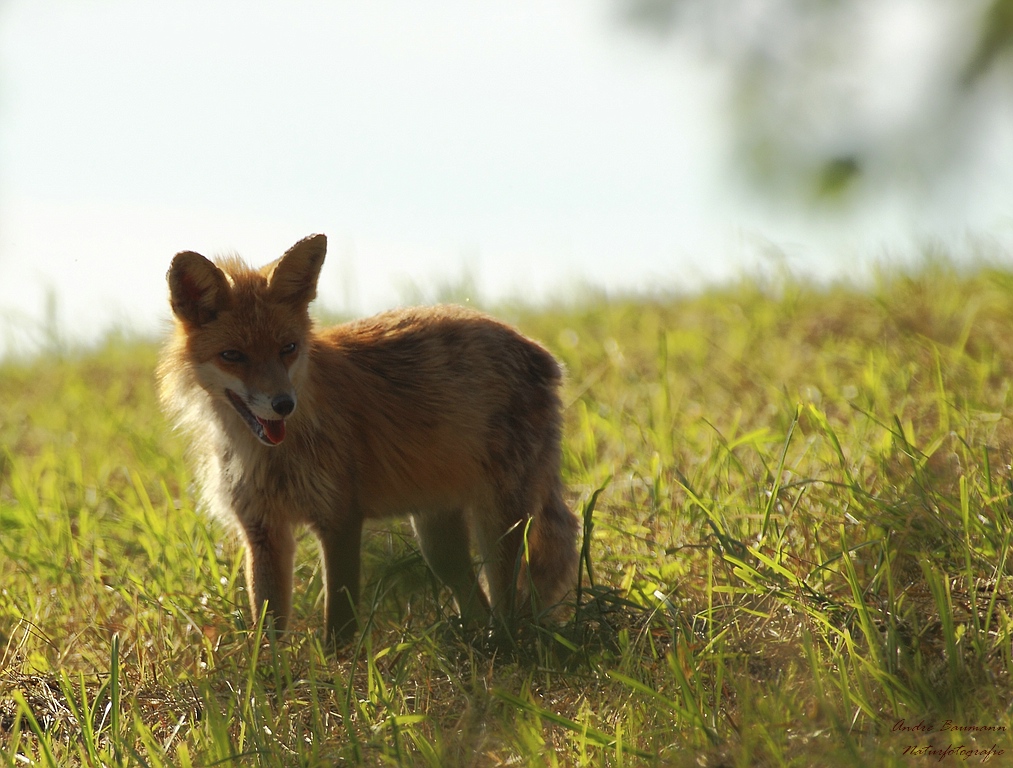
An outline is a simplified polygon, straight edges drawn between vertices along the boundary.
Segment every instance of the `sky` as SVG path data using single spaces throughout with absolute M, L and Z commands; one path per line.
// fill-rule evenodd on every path
M 7 0 L 0 4 L 0 352 L 29 350 L 43 339 L 50 317 L 69 341 L 93 341 L 113 326 L 156 337 L 168 327 L 165 270 L 176 251 L 238 252 L 256 265 L 272 260 L 306 234 L 326 232 L 330 249 L 320 284 L 320 303 L 346 315 L 376 312 L 470 275 L 481 298 L 539 301 L 591 285 L 606 290 L 693 289 L 767 267 L 827 278 L 847 274 L 910 248 L 919 239 L 982 231 L 1003 239 L 1013 234 L 1013 152 L 1008 144 L 964 187 L 920 208 L 895 193 L 842 217 L 773 209 L 750 197 L 730 173 L 724 73 L 690 46 L 659 45 L 617 25 L 614 6 L 604 0 L 518 0 L 508 3 L 300 0 L 284 3 Z M 917 53 L 887 38 L 883 50 L 897 49 L 917 66 Z

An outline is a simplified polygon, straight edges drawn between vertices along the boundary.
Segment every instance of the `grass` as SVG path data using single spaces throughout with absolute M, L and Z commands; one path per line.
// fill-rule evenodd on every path
M 1003 764 L 1013 755 L 1010 517 L 1013 506 L 1013 274 L 984 268 L 964 273 L 936 263 L 911 274 L 885 276 L 871 289 L 749 282 L 691 297 L 595 300 L 537 311 L 505 308 L 498 313 L 549 345 L 568 367 L 565 477 L 586 532 L 579 605 L 566 625 L 527 632 L 511 648 L 460 635 L 404 524 L 375 525 L 366 536 L 362 614 L 369 625 L 353 645 L 330 657 L 320 649 L 321 580 L 312 542 L 300 543 L 294 631 L 275 641 L 263 638 L 246 608 L 240 551 L 231 536 L 197 512 L 181 441 L 165 426 L 153 395 L 154 346 L 112 339 L 98 350 L 0 364 L 0 766 L 326 766 L 343 762 L 373 765 L 745 766 Z

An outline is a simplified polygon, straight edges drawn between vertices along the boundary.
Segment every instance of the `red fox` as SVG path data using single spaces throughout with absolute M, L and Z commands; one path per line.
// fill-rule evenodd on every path
M 560 366 L 546 349 L 502 323 L 476 312 L 453 307 L 399 310 L 326 329 L 314 329 L 308 313 L 326 251 L 326 236 L 314 235 L 299 241 L 279 259 L 256 271 L 234 256 L 211 261 L 193 251 L 176 254 L 167 275 L 176 331 L 165 347 L 158 370 L 161 402 L 168 415 L 190 436 L 204 503 L 215 513 L 238 522 L 246 545 L 246 576 L 255 619 L 264 608 L 280 630 L 290 615 L 295 548 L 294 526 L 307 525 L 319 540 L 325 575 L 325 626 L 330 642 L 343 642 L 356 631 L 355 608 L 359 592 L 361 532 L 364 520 L 409 514 L 425 560 L 452 592 L 463 620 L 474 623 L 549 609 L 564 598 L 576 579 L 578 520 L 565 503 L 560 475 L 561 439 Z M 472 565 L 471 544 L 475 543 L 486 589 L 484 593 Z

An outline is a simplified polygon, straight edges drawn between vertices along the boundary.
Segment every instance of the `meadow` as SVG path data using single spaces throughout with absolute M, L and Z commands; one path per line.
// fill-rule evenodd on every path
M 461 631 L 452 618 L 449 596 L 430 576 L 404 522 L 372 525 L 365 536 L 361 635 L 332 656 L 321 647 L 321 576 L 314 544 L 306 537 L 299 547 L 293 632 L 266 638 L 249 615 L 237 539 L 197 509 L 182 443 L 161 417 L 153 389 L 157 344 L 115 336 L 93 350 L 67 350 L 0 364 L 0 766 L 328 766 L 338 764 L 446 766 L 882 766 L 1013 764 L 1013 685 L 1010 542 L 1013 535 L 1013 274 L 985 266 L 959 270 L 942 262 L 881 276 L 868 286 L 818 286 L 792 280 L 750 280 L 698 294 L 582 300 L 543 308 L 495 307 L 494 313 L 544 342 L 567 366 L 564 471 L 572 506 L 585 520 L 581 586 L 567 615 L 557 626 L 527 627 L 511 641 Z

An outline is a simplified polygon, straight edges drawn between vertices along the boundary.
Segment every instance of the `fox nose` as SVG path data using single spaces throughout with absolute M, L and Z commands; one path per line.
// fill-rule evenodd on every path
M 279 416 L 285 417 L 291 414 L 294 410 L 295 406 L 295 402 L 291 395 L 287 394 L 282 394 L 274 397 L 271 402 L 272 408 Z

